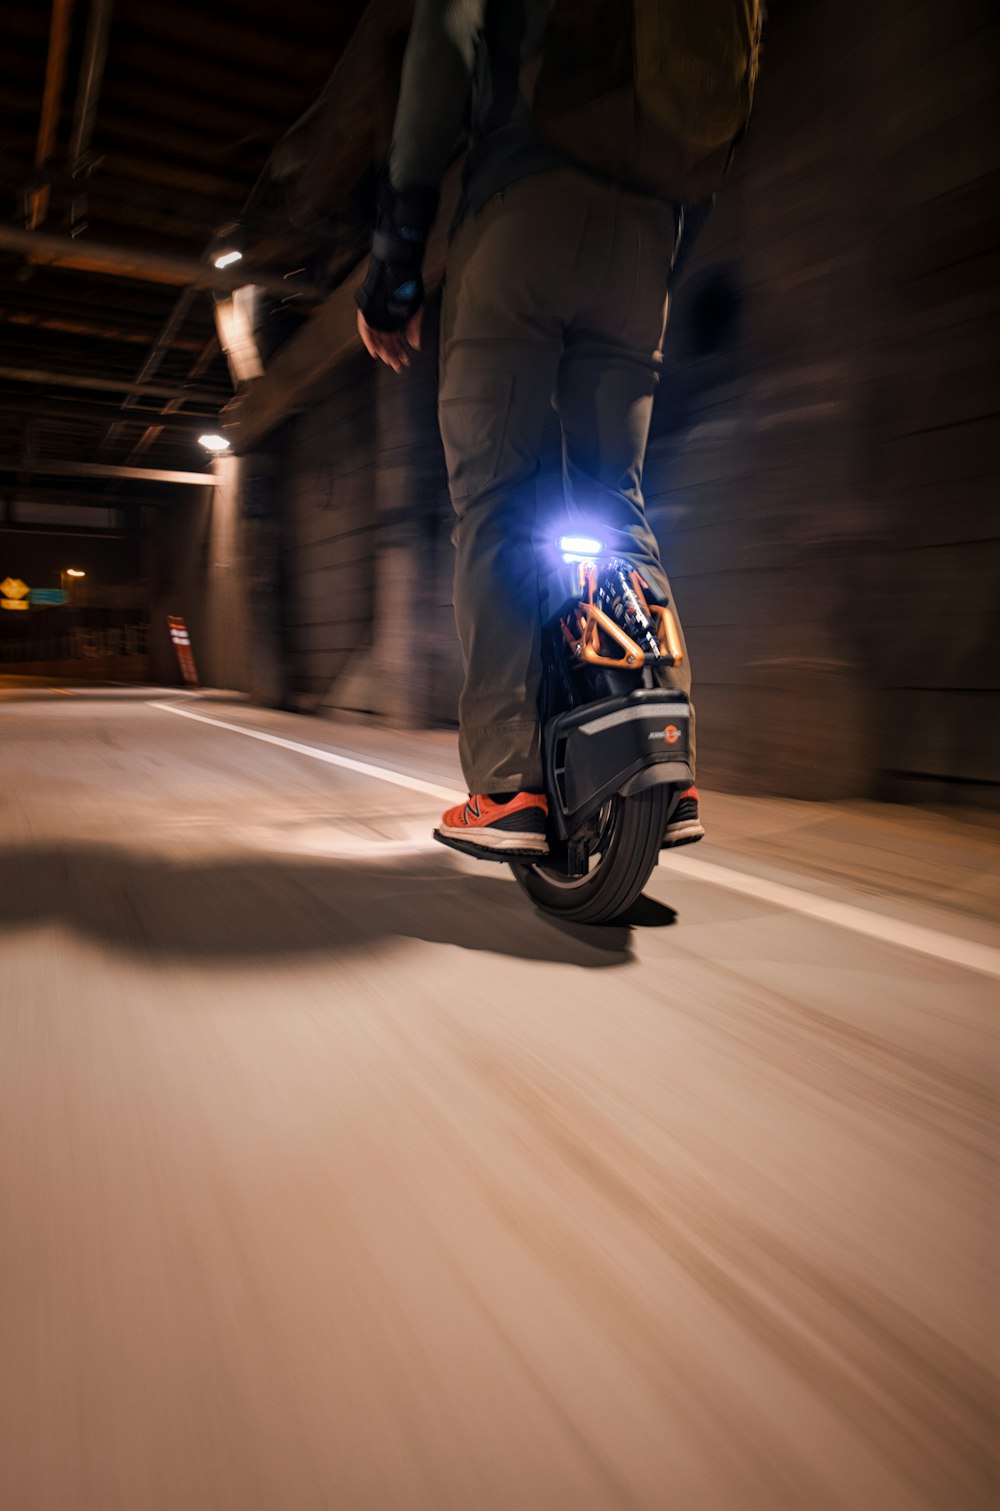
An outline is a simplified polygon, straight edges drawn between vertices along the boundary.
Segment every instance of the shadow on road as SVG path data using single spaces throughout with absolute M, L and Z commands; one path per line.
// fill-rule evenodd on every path
M 677 922 L 678 915 L 676 910 L 644 894 L 633 903 L 626 913 L 621 915 L 619 922 L 625 926 L 644 928 L 658 928 L 670 926 Z
M 26 848 L 6 852 L 0 880 L 0 931 L 59 922 L 125 953 L 221 963 L 257 958 L 370 952 L 399 936 L 519 958 L 596 968 L 623 964 L 631 959 L 631 927 L 560 925 L 534 910 L 506 876 L 468 876 L 445 855 L 396 856 L 391 864 L 368 865 L 362 861 L 279 857 L 188 861 L 89 844 L 61 849 Z

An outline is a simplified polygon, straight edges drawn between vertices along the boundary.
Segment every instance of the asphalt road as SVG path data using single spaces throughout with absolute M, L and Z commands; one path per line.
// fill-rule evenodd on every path
M 531 910 L 504 869 L 473 865 L 430 841 L 430 825 L 460 781 L 449 737 L 393 735 L 148 690 L 27 689 L 8 682 L 0 700 L 0 1500 L 4 1511 L 612 1511 L 981 1511 L 998 1503 L 996 1125 L 1000 867 L 994 834 L 969 820 L 873 808 L 705 799 L 710 839 L 662 865 L 630 926 L 561 928 Z

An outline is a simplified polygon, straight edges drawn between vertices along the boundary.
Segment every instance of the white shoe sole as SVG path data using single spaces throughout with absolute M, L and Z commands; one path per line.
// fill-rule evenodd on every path
M 515 851 L 543 855 L 548 853 L 548 844 L 544 837 L 508 831 L 507 832 L 441 825 L 434 830 L 436 834 L 449 841 L 456 841 L 496 852 Z
M 663 847 L 667 847 L 696 841 L 704 837 L 705 831 L 699 820 L 693 820 L 669 828 L 664 836 Z

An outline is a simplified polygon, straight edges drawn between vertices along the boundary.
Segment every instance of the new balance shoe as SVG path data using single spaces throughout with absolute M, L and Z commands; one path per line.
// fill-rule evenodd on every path
M 471 795 L 466 802 L 447 811 L 434 831 L 434 837 L 441 842 L 476 858 L 500 860 L 535 858 L 548 852 L 546 835 L 547 801 L 543 795 L 521 792 L 506 802 L 497 802 L 485 794 Z
M 699 795 L 694 785 L 675 794 L 668 815 L 663 841 L 663 847 L 673 847 L 696 842 L 704 837 L 705 831 L 699 819 Z

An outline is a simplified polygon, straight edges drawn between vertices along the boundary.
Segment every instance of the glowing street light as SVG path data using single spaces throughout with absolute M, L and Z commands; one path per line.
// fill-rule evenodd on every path
M 199 437 L 199 444 L 207 450 L 214 453 L 220 453 L 230 449 L 230 442 L 224 437 L 218 434 L 204 434 Z
M 240 250 L 234 249 L 229 249 L 220 253 L 213 259 L 215 268 L 224 269 L 242 260 L 243 254 Z
M 64 596 L 64 600 L 67 604 L 71 602 L 69 587 L 67 585 L 67 579 L 72 581 L 82 579 L 86 576 L 85 570 L 69 568 L 60 570 L 60 588 Z

